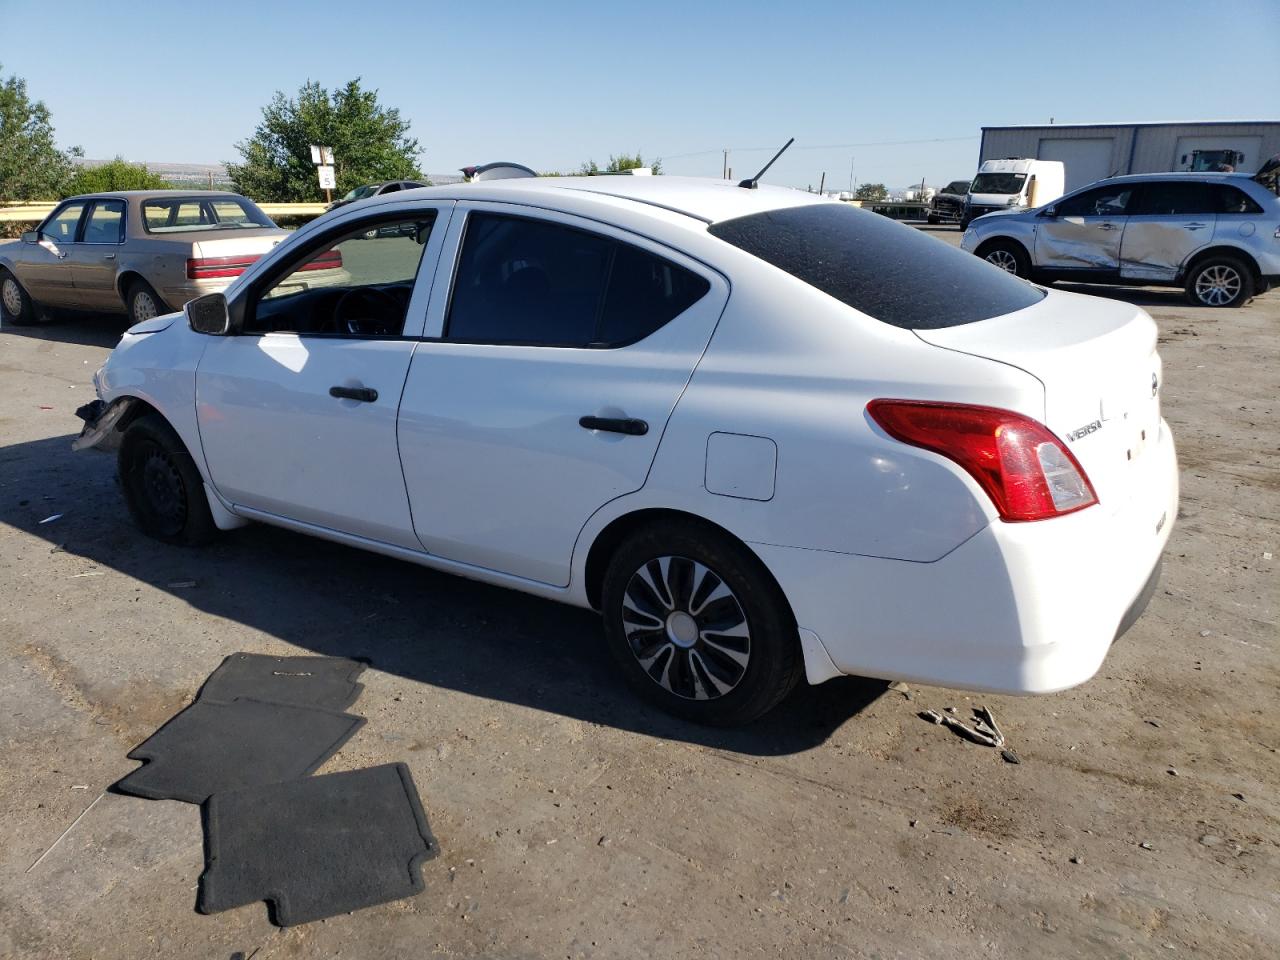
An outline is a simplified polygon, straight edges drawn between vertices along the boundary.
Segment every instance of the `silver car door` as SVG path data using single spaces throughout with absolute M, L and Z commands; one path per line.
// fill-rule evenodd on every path
M 1170 181 L 1147 181 L 1141 184 L 1130 206 L 1130 214 L 1122 241 L 1120 272 L 1123 277 L 1143 280 L 1172 281 L 1189 257 L 1212 240 L 1216 221 L 1216 199 L 1212 184 L 1201 181 Z
M 94 201 L 85 219 L 81 239 L 67 250 L 66 262 L 69 263 L 79 305 L 87 309 L 120 311 L 123 301 L 116 287 L 118 253 L 124 238 L 124 223 L 125 201 L 121 199 L 100 199 Z
M 1126 211 L 1133 192 L 1133 184 L 1123 183 L 1092 188 L 1059 201 L 1042 212 L 1037 219 L 1033 258 L 1037 267 L 1053 270 L 1068 270 L 1092 273 L 1118 271 L 1121 241 L 1126 225 Z

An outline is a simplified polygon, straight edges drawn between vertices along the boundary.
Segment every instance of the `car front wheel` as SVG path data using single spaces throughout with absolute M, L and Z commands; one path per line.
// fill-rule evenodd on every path
M 209 541 L 216 531 L 204 490 L 203 481 L 195 464 L 178 435 L 159 414 L 147 414 L 134 421 L 125 431 L 118 454 L 118 469 L 128 508 L 138 526 L 148 535 L 168 543 L 184 545 L 198 545 Z
M 796 685 L 802 668 L 796 625 L 784 596 L 758 558 L 720 531 L 696 524 L 663 522 L 641 530 L 617 550 L 606 572 L 602 593 L 606 635 L 611 651 L 633 687 L 647 699 L 671 713 L 701 723 L 723 726 L 745 724 L 774 708 Z
M 0 270 L 0 313 L 4 322 L 19 326 L 32 325 L 39 322 L 40 316 L 35 304 L 17 279 L 8 270 Z
M 1253 274 L 1243 262 L 1233 257 L 1212 257 L 1195 266 L 1188 274 L 1185 289 L 1186 294 L 1192 305 L 1210 307 L 1240 307 L 1254 295 Z

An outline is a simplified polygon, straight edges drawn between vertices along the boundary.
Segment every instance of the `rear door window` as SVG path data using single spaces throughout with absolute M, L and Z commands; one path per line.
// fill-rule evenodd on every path
M 885 323 L 907 329 L 938 329 L 977 321 L 1027 308 L 1043 299 L 1044 292 L 966 252 L 888 218 L 839 203 L 823 203 L 770 211 L 715 223 L 708 232 L 782 270 L 855 309 Z
M 1216 212 L 1217 200 L 1209 183 L 1194 181 L 1157 181 L 1142 184 L 1135 202 L 1129 212 L 1133 215 L 1160 216 L 1180 216 L 1209 215 Z
M 605 236 L 550 222 L 481 212 L 470 215 L 455 277 L 445 336 L 451 341 L 567 347 L 620 347 L 643 339 L 685 311 L 711 288 L 707 279 L 651 253 Z
M 87 220 L 82 242 L 105 244 L 118 244 L 123 238 L 123 227 L 124 201 L 116 199 L 96 201 Z

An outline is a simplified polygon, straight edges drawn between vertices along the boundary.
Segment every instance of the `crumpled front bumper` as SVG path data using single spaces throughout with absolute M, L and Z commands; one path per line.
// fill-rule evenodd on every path
M 116 428 L 132 407 L 136 401 L 132 398 L 123 398 L 109 404 L 99 398 L 76 409 L 76 415 L 86 422 L 81 432 L 72 445 L 73 452 L 92 448 L 110 450 L 118 448 L 122 433 Z

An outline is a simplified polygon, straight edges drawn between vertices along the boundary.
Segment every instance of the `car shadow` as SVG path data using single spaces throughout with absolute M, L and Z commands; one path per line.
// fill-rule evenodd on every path
M 1179 288 L 1091 284 L 1058 281 L 1053 284 L 1051 288 L 1069 292 L 1124 301 L 1139 306 L 1151 306 L 1167 308 L 1182 307 L 1190 309 L 1195 308 L 1188 301 L 1184 292 Z
M 172 547 L 147 538 L 132 525 L 118 489 L 113 458 L 98 452 L 72 453 L 68 435 L 0 447 L 0 522 L 64 551 L 171 593 L 204 612 L 236 622 L 317 654 L 365 658 L 372 667 L 410 680 L 647 735 L 760 756 L 789 755 L 816 747 L 885 692 L 886 682 L 845 676 L 812 688 L 804 684 L 776 710 L 753 724 L 733 730 L 709 728 L 675 719 L 642 702 L 628 688 L 608 656 L 597 614 L 448 575 L 408 563 L 260 524 L 225 534 L 204 550 Z M 41 519 L 61 513 L 59 520 L 42 524 Z
M 73 343 L 112 349 L 119 341 L 122 335 L 131 324 L 127 316 L 116 314 L 59 311 L 43 314 L 41 323 L 25 326 L 4 324 L 3 331 L 6 335 L 56 342 Z

